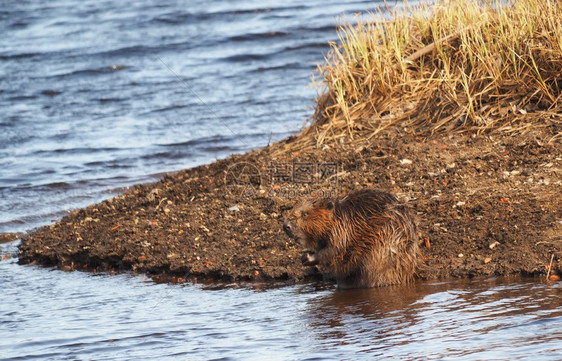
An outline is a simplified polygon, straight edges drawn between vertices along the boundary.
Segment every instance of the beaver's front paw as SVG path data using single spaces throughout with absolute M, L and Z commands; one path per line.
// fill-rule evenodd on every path
M 315 254 L 313 252 L 309 252 L 307 251 L 302 254 L 301 260 L 303 265 L 306 266 L 314 266 L 318 264 L 318 261 Z

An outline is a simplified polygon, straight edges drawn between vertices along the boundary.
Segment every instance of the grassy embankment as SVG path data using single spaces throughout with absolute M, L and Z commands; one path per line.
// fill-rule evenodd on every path
M 359 133 L 369 137 L 389 127 L 395 127 L 405 132 L 427 135 L 439 132 L 459 131 L 477 133 L 496 131 L 507 133 L 519 133 L 542 127 L 554 127 L 554 138 L 560 138 L 562 79 L 562 4 L 553 0 L 527 0 L 511 1 L 506 5 L 504 1 L 442 0 L 433 4 L 423 3 L 414 6 L 406 1 L 390 10 L 390 17 L 372 13 L 368 17 L 360 16 L 352 23 L 344 23 L 339 32 L 340 43 L 334 43 L 324 65 L 318 68 L 324 86 L 318 99 L 312 127 L 305 131 L 302 140 L 309 145 L 316 140 L 316 146 L 330 139 L 352 138 Z M 543 141 L 553 142 L 552 138 Z

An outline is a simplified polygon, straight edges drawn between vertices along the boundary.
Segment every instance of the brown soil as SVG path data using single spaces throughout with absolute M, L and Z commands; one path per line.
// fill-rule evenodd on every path
M 0 233 L 0 244 L 3 243 L 11 242 L 21 237 L 21 234 L 11 233 Z
M 417 214 L 425 261 L 418 277 L 425 279 L 517 274 L 545 275 L 553 258 L 550 274 L 561 273 L 562 247 L 562 147 L 559 140 L 548 141 L 561 129 L 543 129 L 532 134 L 513 136 L 479 136 L 455 135 L 430 139 L 421 139 L 391 131 L 366 140 L 354 140 L 319 149 L 296 152 L 289 151 L 293 139 L 250 153 L 168 175 L 159 182 L 139 185 L 112 199 L 72 212 L 55 224 L 38 229 L 23 236 L 19 254 L 20 263 L 35 263 L 67 270 L 82 269 L 97 271 L 132 271 L 172 280 L 301 280 L 316 276 L 315 270 L 301 265 L 301 251 L 282 231 L 283 216 L 301 196 L 320 191 L 333 194 L 342 194 L 365 186 L 388 190 L 409 203 Z

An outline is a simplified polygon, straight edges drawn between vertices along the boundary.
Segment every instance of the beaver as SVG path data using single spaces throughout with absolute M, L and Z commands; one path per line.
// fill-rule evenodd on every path
M 302 261 L 305 266 L 317 266 L 321 272 L 334 278 L 340 288 L 365 288 L 407 283 L 412 280 L 421 257 L 418 242 L 418 237 L 415 220 L 409 208 L 390 193 L 381 190 L 363 189 L 351 193 L 341 198 L 322 197 L 305 199 L 291 210 L 283 225 L 285 232 L 299 244 L 309 250 L 303 253 Z

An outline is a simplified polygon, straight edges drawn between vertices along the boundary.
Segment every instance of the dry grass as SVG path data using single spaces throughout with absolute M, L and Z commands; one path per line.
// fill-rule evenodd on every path
M 371 136 L 391 126 L 402 131 L 426 135 L 441 132 L 462 131 L 479 133 L 496 131 L 521 133 L 537 127 L 554 126 L 556 135 L 561 137 L 562 113 L 562 4 L 555 0 L 485 1 L 480 0 L 439 0 L 431 4 L 411 5 L 406 1 L 387 12 L 359 15 L 351 21 L 342 23 L 339 32 L 340 41 L 331 45 L 331 51 L 318 71 L 322 80 L 314 83 L 320 88 L 312 124 L 304 133 L 306 139 L 313 139 L 317 146 L 325 142 L 362 135 Z

